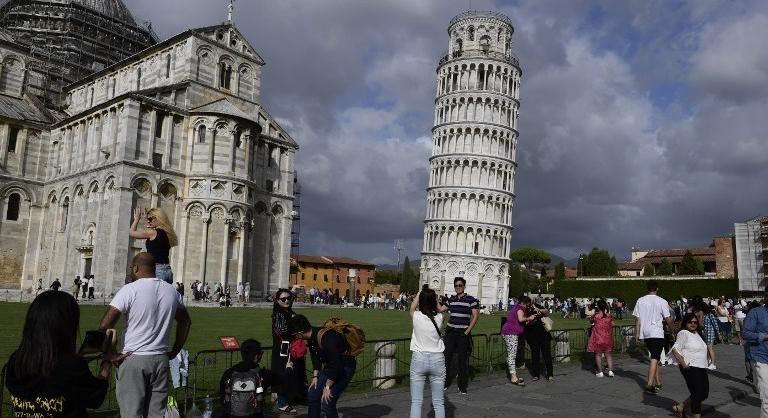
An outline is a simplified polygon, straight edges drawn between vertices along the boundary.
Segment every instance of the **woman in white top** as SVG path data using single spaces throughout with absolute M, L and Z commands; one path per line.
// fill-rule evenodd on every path
M 410 345 L 412 355 L 410 367 L 411 410 L 410 418 L 421 418 L 424 385 L 427 377 L 429 377 L 432 394 L 432 403 L 436 418 L 445 418 L 444 401 L 444 389 L 446 374 L 445 359 L 443 354 L 445 347 L 439 329 L 439 324 L 442 324 L 443 317 L 442 313 L 448 309 L 444 306 L 438 305 L 436 292 L 425 285 L 422 289 L 414 298 L 410 308 L 410 314 L 412 318 L 413 328 Z
M 685 409 L 689 406 L 694 418 L 701 418 L 701 402 L 708 397 L 709 385 L 707 371 L 710 361 L 707 345 L 699 333 L 700 327 L 699 320 L 694 313 L 687 313 L 682 320 L 683 328 L 679 332 L 671 352 L 679 367 L 690 393 L 689 397 L 681 403 L 673 406 L 674 413 L 679 417 L 685 417 Z

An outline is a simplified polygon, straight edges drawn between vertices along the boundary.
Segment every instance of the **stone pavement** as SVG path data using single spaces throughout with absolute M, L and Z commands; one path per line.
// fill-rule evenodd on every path
M 602 417 L 633 417 L 642 418 L 674 416 L 671 411 L 672 404 L 687 398 L 688 392 L 677 366 L 667 366 L 662 369 L 663 389 L 657 395 L 646 395 L 642 391 L 647 371 L 647 360 L 624 356 L 616 359 L 615 369 L 616 377 L 599 379 L 579 363 L 555 365 L 555 383 L 543 381 L 531 382 L 526 369 L 517 371 L 529 383 L 523 388 L 509 384 L 501 373 L 488 377 L 478 378 L 470 383 L 468 395 L 460 395 L 454 385 L 446 393 L 446 417 L 495 417 L 528 416 L 565 417 L 571 416 Z M 703 415 L 711 417 L 759 417 L 759 399 L 745 379 L 742 347 L 735 345 L 717 345 L 716 349 L 718 370 L 709 372 L 710 386 L 709 398 L 704 402 Z M 344 418 L 409 417 L 410 397 L 407 387 L 360 395 L 342 396 L 338 409 Z M 423 417 L 432 417 L 429 392 L 425 390 Z

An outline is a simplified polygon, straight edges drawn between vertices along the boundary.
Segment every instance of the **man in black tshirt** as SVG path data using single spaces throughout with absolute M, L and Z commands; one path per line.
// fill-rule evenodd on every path
M 327 418 L 338 418 L 338 413 L 336 407 L 337 401 L 352 379 L 356 369 L 356 359 L 345 354 L 349 347 L 341 334 L 331 329 L 324 332 L 321 339 L 318 338 L 319 327 L 312 327 L 306 317 L 302 315 L 296 315 L 289 320 L 289 328 L 295 337 L 308 341 L 308 348 L 313 362 L 313 377 L 307 394 L 308 406 L 308 418 L 319 418 L 322 411 Z

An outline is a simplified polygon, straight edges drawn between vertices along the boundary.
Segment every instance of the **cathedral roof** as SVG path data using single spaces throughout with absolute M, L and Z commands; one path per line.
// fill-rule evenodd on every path
M 42 110 L 27 98 L 14 97 L 0 94 L 0 117 L 6 118 L 14 120 L 42 124 L 49 124 L 57 121 L 58 116 Z
M 37 0 L 36 3 L 40 4 L 45 3 L 49 3 L 57 5 L 66 4 L 77 4 L 95 11 L 103 15 L 128 23 L 135 25 L 137 24 L 132 14 L 122 0 Z M 0 7 L 4 6 L 8 3 L 17 0 L 0 0 Z
M 203 113 L 224 115 L 233 116 L 242 119 L 248 120 L 254 123 L 258 124 L 258 121 L 253 117 L 242 111 L 225 98 L 222 98 L 213 102 L 191 109 L 191 112 L 198 113 Z

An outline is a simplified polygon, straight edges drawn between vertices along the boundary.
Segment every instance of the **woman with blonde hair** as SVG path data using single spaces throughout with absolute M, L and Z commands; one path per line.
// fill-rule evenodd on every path
M 173 273 L 171 269 L 169 257 L 170 249 L 178 244 L 177 236 L 165 212 L 160 208 L 152 208 L 148 210 L 136 208 L 133 214 L 133 221 L 128 234 L 133 238 L 146 240 L 146 251 L 154 257 L 155 263 L 155 271 L 156 277 L 169 283 L 173 284 Z M 142 217 L 146 217 L 147 221 L 147 228 L 143 229 L 138 229 L 138 223 Z

